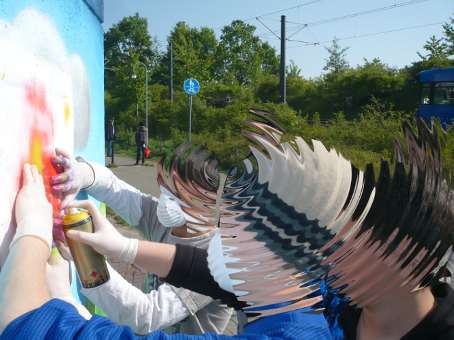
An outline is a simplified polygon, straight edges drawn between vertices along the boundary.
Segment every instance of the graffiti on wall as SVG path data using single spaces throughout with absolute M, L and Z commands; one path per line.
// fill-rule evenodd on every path
M 44 176 L 47 189 L 50 177 L 56 171 L 51 164 L 50 160 L 55 148 L 60 147 L 70 152 L 85 149 L 90 131 L 90 95 L 89 80 L 84 62 L 78 54 L 69 53 L 54 23 L 46 14 L 32 8 L 25 8 L 10 21 L 0 21 L 0 94 L 0 267 L 6 257 L 8 246 L 14 231 L 13 204 L 20 185 L 21 167 L 26 162 L 35 163 Z M 54 210 L 58 210 L 59 202 L 58 197 L 47 195 L 53 204 Z

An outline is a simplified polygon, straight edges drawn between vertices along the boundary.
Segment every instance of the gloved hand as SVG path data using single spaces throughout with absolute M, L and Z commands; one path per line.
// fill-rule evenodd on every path
M 157 215 L 158 219 L 163 226 L 169 228 L 173 228 L 182 226 L 186 223 L 186 219 L 184 213 L 179 205 L 176 201 L 166 194 L 161 191 L 161 193 L 158 204 L 157 209 Z
M 70 202 L 74 200 L 80 190 L 88 187 L 93 184 L 95 175 L 92 168 L 85 162 L 79 162 L 70 156 L 67 152 L 57 148 L 56 151 L 56 155 L 52 160 L 55 165 L 61 169 L 61 173 L 51 178 L 52 187 L 54 192 L 62 194 L 62 200 L 61 207 L 66 208 Z
M 89 201 L 74 201 L 69 204 L 70 207 L 86 209 L 92 218 L 95 232 L 91 233 L 72 230 L 66 231 L 66 236 L 73 240 L 82 242 L 92 247 L 101 254 L 112 260 L 130 264 L 133 263 L 136 257 L 138 248 L 138 240 L 124 237 L 117 230 L 104 216 L 102 216 L 94 204 Z
M 25 164 L 23 170 L 23 185 L 17 196 L 15 205 L 16 229 L 15 235 L 10 245 L 11 248 L 17 240 L 26 235 L 31 235 L 39 238 L 45 242 L 48 246 L 50 251 L 52 243 L 52 207 L 46 197 L 43 179 L 35 165 Z

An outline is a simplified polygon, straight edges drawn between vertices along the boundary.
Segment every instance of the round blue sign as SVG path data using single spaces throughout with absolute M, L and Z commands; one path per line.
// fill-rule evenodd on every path
M 189 95 L 192 96 L 196 95 L 200 90 L 200 86 L 199 82 L 195 79 L 190 78 L 185 80 L 183 86 L 184 91 Z

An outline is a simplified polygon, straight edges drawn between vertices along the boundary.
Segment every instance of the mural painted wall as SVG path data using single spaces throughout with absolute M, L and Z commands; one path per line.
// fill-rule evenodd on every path
M 0 5 L 0 220 L 0 267 L 4 260 L 14 228 L 13 211 L 14 200 L 20 184 L 21 169 L 24 162 L 33 162 L 42 172 L 46 181 L 55 171 L 50 163 L 50 158 L 55 147 L 60 147 L 89 159 L 104 163 L 104 111 L 103 60 L 102 1 L 66 0 L 1 0 Z M 54 196 L 52 203 L 57 210 L 59 202 Z

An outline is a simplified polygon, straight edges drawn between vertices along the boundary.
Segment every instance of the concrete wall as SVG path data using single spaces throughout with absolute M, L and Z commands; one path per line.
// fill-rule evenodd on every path
M 19 189 L 21 168 L 24 162 L 34 162 L 47 177 L 55 171 L 50 164 L 50 157 L 55 147 L 61 147 L 95 161 L 104 163 L 104 120 L 103 31 L 101 26 L 103 2 L 99 0 L 1 0 L 0 5 L 0 220 L 0 266 L 4 259 L 13 228 L 12 209 L 17 191 Z M 53 203 L 57 209 L 58 201 L 54 196 Z

